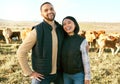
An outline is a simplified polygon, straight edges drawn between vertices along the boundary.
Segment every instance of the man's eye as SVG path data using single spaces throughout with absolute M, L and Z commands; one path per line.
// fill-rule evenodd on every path
M 52 10 L 53 10 L 53 8 L 49 9 Z
M 49 10 L 47 9 L 45 10 L 43 11 L 46 12 Z

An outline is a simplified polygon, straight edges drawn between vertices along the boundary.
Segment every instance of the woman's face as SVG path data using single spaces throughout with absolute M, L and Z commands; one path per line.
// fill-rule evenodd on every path
M 63 28 L 66 33 L 70 34 L 74 34 L 75 25 L 73 21 L 69 19 L 64 19 L 63 24 Z

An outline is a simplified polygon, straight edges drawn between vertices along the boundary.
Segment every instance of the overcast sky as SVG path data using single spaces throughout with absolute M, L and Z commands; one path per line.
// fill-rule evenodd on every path
M 62 19 L 66 16 L 70 15 L 75 17 L 78 21 L 91 22 L 120 22 L 120 0 L 0 0 L 0 19 L 17 20 L 17 21 L 24 20 L 31 20 L 35 21 L 37 20 L 41 21 L 42 19 L 42 17 L 40 15 L 40 9 L 39 11 L 40 6 L 43 2 L 48 1 L 52 3 L 55 9 L 56 13 L 56 18 L 54 18 L 58 21 L 62 21 Z

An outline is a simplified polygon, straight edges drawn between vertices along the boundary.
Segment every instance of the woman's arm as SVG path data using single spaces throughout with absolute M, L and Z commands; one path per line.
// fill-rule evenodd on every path
M 85 41 L 84 39 L 80 46 L 80 50 L 82 53 L 82 57 L 84 69 L 85 76 L 85 80 L 90 80 L 91 79 L 90 70 L 90 63 L 89 59 L 90 61 L 88 54 L 89 46 L 87 40 L 86 42 L 86 38 Z

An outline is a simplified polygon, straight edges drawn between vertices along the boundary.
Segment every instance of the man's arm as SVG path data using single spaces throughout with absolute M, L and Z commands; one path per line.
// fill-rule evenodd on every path
M 28 35 L 20 46 L 17 51 L 17 55 L 19 63 L 23 71 L 23 74 L 26 76 L 30 75 L 32 73 L 32 69 L 30 67 L 28 63 L 28 58 L 27 60 L 28 53 L 32 48 L 34 45 L 36 41 L 36 31 L 34 28 Z

